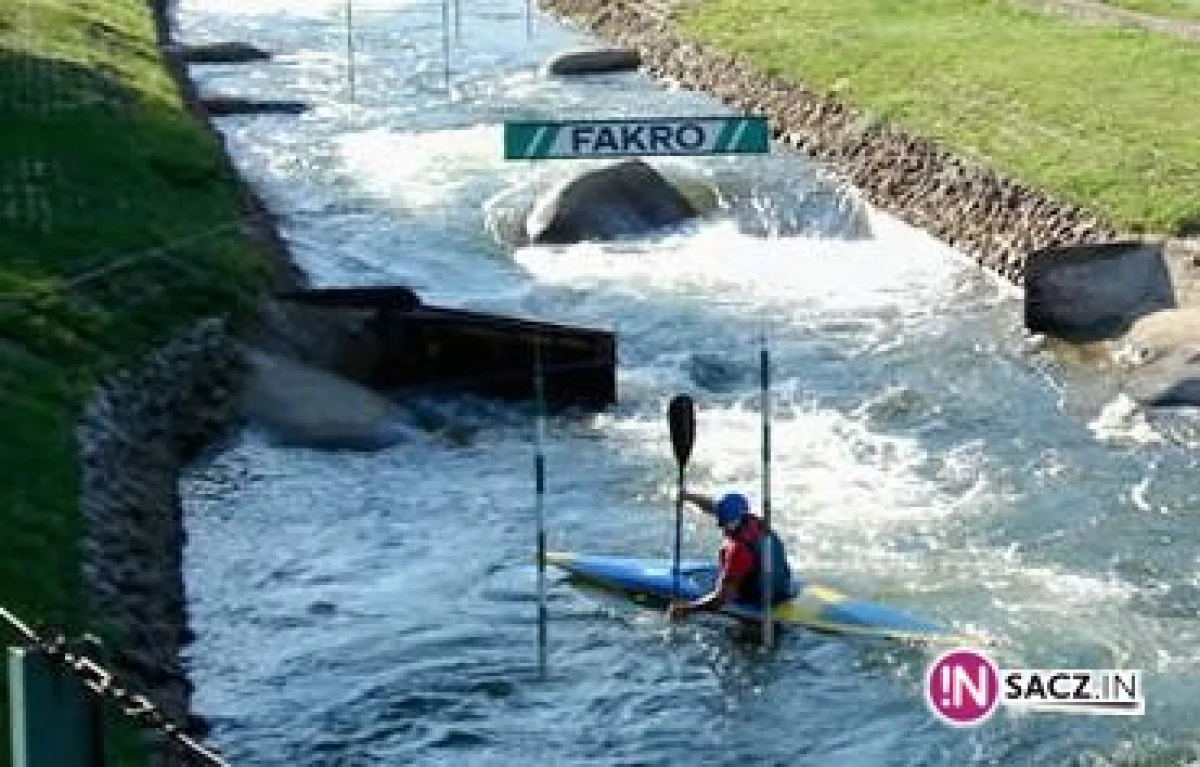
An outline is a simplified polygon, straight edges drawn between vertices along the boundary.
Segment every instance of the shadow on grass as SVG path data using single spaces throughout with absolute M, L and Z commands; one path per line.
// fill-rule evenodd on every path
M 28 621 L 60 625 L 75 635 L 89 626 L 80 571 L 79 465 L 73 427 L 84 397 L 102 372 L 132 358 L 182 327 L 208 315 L 246 316 L 266 278 L 266 258 L 256 257 L 244 229 L 241 194 L 214 137 L 183 108 L 160 61 L 137 51 L 119 51 L 109 64 L 89 67 L 61 59 L 0 50 L 0 415 L 0 603 Z M 9 753 L 7 679 L 0 682 L 0 753 Z

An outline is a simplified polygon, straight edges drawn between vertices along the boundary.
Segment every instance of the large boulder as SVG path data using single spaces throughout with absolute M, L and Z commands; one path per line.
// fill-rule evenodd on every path
M 600 48 L 567 51 L 557 54 L 544 64 L 543 73 L 549 75 L 574 75 L 636 70 L 642 63 L 640 53 L 634 49 L 616 48 Z
M 605 241 L 648 234 L 684 222 L 700 214 L 685 195 L 647 164 L 639 160 L 626 160 L 588 171 L 562 182 L 538 200 L 526 219 L 526 233 L 530 242 L 544 244 L 571 244 L 584 241 Z
M 484 203 L 485 227 L 495 241 L 507 247 L 518 248 L 530 244 L 530 237 L 527 231 L 527 220 L 539 201 L 549 197 L 548 190 L 564 182 L 551 180 L 558 169 L 545 168 L 541 171 L 525 176 L 517 183 L 505 188 Z M 685 163 L 655 162 L 654 168 L 688 203 L 697 215 L 707 215 L 721 206 L 721 194 L 713 180 L 698 169 Z
M 1025 289 L 1025 325 L 1031 331 L 1074 342 L 1090 342 L 1114 338 L 1128 330 L 1139 318 L 1159 310 L 1175 308 L 1176 302 L 1172 280 L 1161 245 L 1132 241 L 1050 248 L 1032 253 L 1027 258 Z

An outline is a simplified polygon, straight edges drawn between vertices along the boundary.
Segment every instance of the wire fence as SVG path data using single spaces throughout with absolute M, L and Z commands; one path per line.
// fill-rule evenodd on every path
M 34 649 L 43 657 L 49 660 L 58 673 L 76 679 L 98 701 L 108 703 L 139 727 L 157 732 L 179 746 L 192 763 L 220 767 L 228 767 L 228 763 L 215 750 L 188 734 L 182 726 L 170 718 L 149 698 L 128 688 L 114 673 L 86 654 L 84 647 L 96 648 L 99 642 L 94 637 L 86 636 L 78 640 L 71 640 L 61 631 L 43 628 L 35 630 L 5 607 L 0 606 L 0 620 L 18 635 L 26 647 Z M 20 712 L 18 719 L 26 722 L 30 716 L 37 716 L 37 710 L 30 707 Z M 100 755 L 92 754 L 93 758 L 99 763 Z M 14 707 L 19 708 L 21 703 L 14 701 Z
M 201 272 L 197 266 L 175 256 L 180 249 L 238 233 L 238 240 L 244 240 L 245 220 L 240 219 L 227 222 L 148 248 L 129 252 L 99 256 L 90 264 L 56 280 L 38 283 L 35 288 L 20 292 L 0 293 L 0 302 L 11 303 L 25 303 L 34 302 L 54 294 L 65 294 L 82 289 L 102 278 L 109 277 L 117 273 L 142 267 L 155 260 L 166 262 L 184 272 L 199 277 Z M 130 295 L 126 298 L 136 300 L 136 295 Z

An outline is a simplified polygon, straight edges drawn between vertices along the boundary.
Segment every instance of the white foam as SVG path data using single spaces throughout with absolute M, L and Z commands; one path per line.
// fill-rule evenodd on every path
M 1149 421 L 1145 410 L 1134 400 L 1126 394 L 1122 393 L 1103 407 L 1098 415 L 1087 425 L 1098 441 L 1105 442 L 1147 444 L 1159 443 L 1165 440 Z
M 903 230 L 881 234 L 881 239 L 860 242 L 804 237 L 765 239 L 740 234 L 731 223 L 706 226 L 699 233 L 667 238 L 655 242 L 608 245 L 583 244 L 569 248 L 531 247 L 519 250 L 513 257 L 540 280 L 551 284 L 608 286 L 616 284 L 648 295 L 672 293 L 704 298 L 709 303 L 753 307 L 768 303 L 768 310 L 777 317 L 783 307 L 803 308 L 817 305 L 828 313 L 905 307 L 923 313 L 953 287 L 953 279 L 965 266 L 945 258 L 940 249 L 924 247 L 919 237 L 905 237 Z
M 934 481 L 920 477 L 918 470 L 931 459 L 912 439 L 873 434 L 861 423 L 834 410 L 778 404 L 772 426 L 772 493 L 781 531 L 793 530 L 804 539 L 816 538 L 815 528 L 824 528 L 823 537 L 836 530 L 856 536 L 866 530 L 874 535 L 893 525 L 933 521 L 955 514 L 969 513 L 986 494 L 973 487 L 961 496 L 945 494 Z M 761 418 L 751 402 L 724 406 L 700 405 L 697 415 L 698 439 L 692 461 L 692 473 L 697 479 L 697 487 L 739 487 L 760 505 Z M 666 437 L 662 423 L 636 418 L 616 421 L 611 427 L 630 438 L 630 450 L 644 450 L 648 458 L 661 454 Z
M 453 202 L 463 189 L 485 175 L 492 175 L 503 168 L 497 148 L 501 142 L 500 127 L 492 125 L 416 133 L 383 129 L 356 132 L 339 137 L 336 141 L 339 153 L 349 173 L 371 193 L 407 208 L 429 209 L 440 208 Z

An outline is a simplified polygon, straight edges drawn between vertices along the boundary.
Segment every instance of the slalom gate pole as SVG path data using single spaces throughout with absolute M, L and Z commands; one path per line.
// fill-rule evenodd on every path
M 349 101 L 352 110 L 356 103 L 356 80 L 355 53 L 353 35 L 353 0 L 346 0 L 345 7 L 345 17 L 346 21 L 345 32 L 345 41 L 349 91 Z
M 450 39 L 450 0 L 442 0 L 443 53 L 444 55 L 444 85 L 448 94 L 450 91 L 450 58 L 451 54 L 450 50 L 451 46 Z
M 545 460 L 544 451 L 545 429 L 545 387 L 540 338 L 535 347 L 534 374 L 536 419 L 536 432 L 535 437 L 536 453 L 535 462 L 537 541 L 538 636 L 538 660 L 540 677 L 544 680 L 547 676 L 547 650 L 548 620 L 546 585 L 546 547 L 544 498 L 545 492 Z
M 773 577 L 772 546 L 769 537 L 772 533 L 771 516 L 771 480 L 770 476 L 771 454 L 770 431 L 771 410 L 770 389 L 770 362 L 766 328 L 764 327 L 761 338 L 760 367 L 762 428 L 762 499 L 764 528 L 768 539 L 763 547 L 762 576 L 765 581 L 763 585 L 764 605 L 762 624 L 764 648 L 770 649 L 773 642 Z

